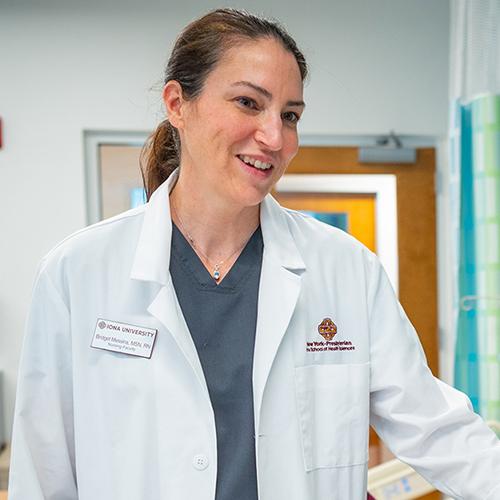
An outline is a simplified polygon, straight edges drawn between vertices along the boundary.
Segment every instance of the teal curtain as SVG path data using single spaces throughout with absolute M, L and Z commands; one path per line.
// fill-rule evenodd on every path
M 500 95 L 485 95 L 473 99 L 470 103 L 458 106 L 456 116 L 459 133 L 457 137 L 458 157 L 451 159 L 460 165 L 460 203 L 459 268 L 458 282 L 460 300 L 459 302 L 455 358 L 455 385 L 469 395 L 475 410 L 487 419 L 500 420 Z
M 473 163 L 472 148 L 472 136 L 471 105 L 458 106 L 456 116 L 459 121 L 459 127 L 460 133 L 457 139 L 459 143 L 460 173 L 460 219 L 459 286 L 459 297 L 476 297 L 476 272 L 474 218 Z M 479 411 L 479 373 L 477 338 L 477 329 L 476 306 L 470 308 L 470 304 L 465 305 L 462 299 L 457 325 L 456 357 L 455 362 L 455 386 L 468 394 L 476 412 Z

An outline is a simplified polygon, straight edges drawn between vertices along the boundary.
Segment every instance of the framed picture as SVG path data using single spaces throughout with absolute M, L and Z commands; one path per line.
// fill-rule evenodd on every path
M 119 132 L 85 131 L 84 136 L 87 209 L 87 223 L 92 224 L 144 203 L 145 199 L 139 161 L 141 150 L 148 134 L 144 132 Z

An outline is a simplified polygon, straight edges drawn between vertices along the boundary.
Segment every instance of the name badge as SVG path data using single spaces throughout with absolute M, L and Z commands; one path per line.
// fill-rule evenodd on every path
M 104 319 L 98 319 L 96 325 L 91 345 L 91 347 L 150 359 L 158 330 Z

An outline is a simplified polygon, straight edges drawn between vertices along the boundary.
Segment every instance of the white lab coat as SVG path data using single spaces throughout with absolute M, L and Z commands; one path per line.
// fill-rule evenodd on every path
M 171 229 L 168 196 L 174 175 L 156 191 L 148 204 L 80 231 L 63 241 L 43 259 L 35 285 L 20 368 L 14 427 L 9 500 L 214 500 L 217 464 L 214 416 L 200 362 L 177 300 L 169 272 Z M 350 236 L 301 214 L 281 208 L 270 195 L 261 204 L 261 224 L 264 246 L 255 347 L 253 381 L 258 487 L 260 500 L 361 500 L 366 498 L 369 422 L 393 451 L 445 493 L 461 499 L 500 500 L 500 444 L 496 437 L 471 410 L 467 397 L 431 376 L 417 335 L 403 312 L 376 257 Z M 98 318 L 156 329 L 158 333 L 151 359 L 90 348 Z M 339 330 L 328 346 L 317 329 L 324 318 L 331 318 Z

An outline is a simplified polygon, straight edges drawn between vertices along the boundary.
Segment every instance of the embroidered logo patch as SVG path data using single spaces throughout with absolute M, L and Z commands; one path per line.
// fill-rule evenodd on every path
M 329 318 L 325 318 L 318 326 L 318 331 L 321 336 L 327 341 L 331 341 L 337 333 L 337 327 L 333 321 Z
M 338 334 L 338 328 L 331 318 L 328 317 L 323 319 L 317 327 L 318 333 L 323 337 L 323 341 L 312 339 L 306 342 L 306 351 L 310 352 L 353 351 L 357 349 L 351 340 L 331 340 Z

